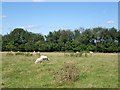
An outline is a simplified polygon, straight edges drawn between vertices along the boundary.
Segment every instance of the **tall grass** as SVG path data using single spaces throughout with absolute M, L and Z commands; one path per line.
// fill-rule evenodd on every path
M 9 56 L 11 55 L 6 56 L 6 53 L 3 53 L 2 56 L 2 88 L 118 88 L 118 55 L 116 54 L 111 54 L 103 53 L 105 54 L 94 53 L 94 54 L 90 56 L 88 54 L 87 58 L 83 55 L 80 57 L 72 56 L 74 57 L 68 56 L 64 56 L 64 53 L 40 53 L 41 55 L 45 55 L 49 57 L 51 59 L 48 61 L 44 61 L 44 63 L 40 64 L 34 64 L 35 61 L 38 57 L 37 53 L 33 55 L 28 57 L 29 56 L 21 55 L 17 55 Z M 73 71 L 77 69 L 71 69 L 72 68 L 71 64 L 75 65 L 75 67 L 77 67 L 79 71 L 79 76 L 77 80 L 73 79 L 72 78 L 73 82 L 69 80 L 69 79 L 67 80 L 73 83 L 55 83 L 55 78 L 53 78 L 53 69 L 56 71 L 54 72 L 59 71 L 60 73 L 61 69 L 60 68 L 62 68 L 62 72 L 63 71 L 67 70 L 72 77 L 72 74 L 70 73 L 73 72 L 77 75 L 75 71 Z M 71 66 L 71 68 L 64 68 L 64 62 L 66 62 L 65 66 Z M 62 73 L 62 77 L 64 74 L 68 75 L 66 74 L 68 73 Z M 69 55 L 72 53 L 65 53 Z M 56 76 L 56 80 L 57 78 L 59 76 Z M 70 70 L 71 70 L 71 72 L 69 71 Z M 65 80 L 64 78 L 63 81 Z

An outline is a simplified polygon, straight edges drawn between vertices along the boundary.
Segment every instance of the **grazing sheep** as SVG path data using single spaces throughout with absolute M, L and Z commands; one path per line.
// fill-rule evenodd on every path
M 16 51 L 19 52 L 21 51 Z
M 94 52 L 90 51 L 91 54 Z
M 41 53 L 39 51 L 36 53 Z
M 76 53 L 81 53 L 77 51 Z
M 35 62 L 35 64 L 40 63 L 44 62 L 43 61 L 43 59 L 42 58 L 38 58 Z
M 42 56 L 39 58 L 42 58 L 44 60 L 48 60 L 50 59 L 46 56 Z
M 36 53 L 34 50 L 33 52 L 34 56 Z
M 84 55 L 85 55 L 85 53 L 81 54 Z
M 35 53 L 35 52 L 36 51 L 32 52 Z

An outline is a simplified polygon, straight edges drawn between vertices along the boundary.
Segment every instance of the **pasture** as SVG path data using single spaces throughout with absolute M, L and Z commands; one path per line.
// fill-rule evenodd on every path
M 6 52 L 2 52 L 2 84 L 3 82 L 2 88 L 118 88 L 118 54 L 116 53 L 94 53 L 85 57 L 86 56 L 76 57 L 69 57 L 64 55 L 64 53 L 44 53 L 39 53 L 42 55 L 46 55 L 51 60 L 47 61 L 43 61 L 43 63 L 41 64 L 34 64 L 35 61 L 38 57 L 37 53 L 32 56 L 16 55 L 6 55 Z M 70 83 L 55 83 L 52 71 L 54 70 L 58 70 L 60 66 L 61 67 L 64 62 L 69 63 L 73 63 L 77 66 L 80 71 L 79 79 L 77 81 Z

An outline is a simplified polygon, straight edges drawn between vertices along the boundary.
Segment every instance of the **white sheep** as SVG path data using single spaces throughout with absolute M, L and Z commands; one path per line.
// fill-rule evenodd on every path
M 42 58 L 38 58 L 35 62 L 35 64 L 40 63 L 44 62 L 43 61 L 43 59 Z
M 40 63 L 42 63 L 44 59 L 45 60 L 49 60 L 50 59 L 46 56 L 42 56 L 36 60 L 35 63 L 35 64 Z
M 85 53 L 82 53 L 82 55 L 85 55 Z
M 35 51 L 32 52 L 35 53 Z
M 40 58 L 42 58 L 44 60 L 48 60 L 50 59 L 46 56 L 42 56 L 44 55 L 40 56 Z
M 90 51 L 91 54 L 94 52 Z
M 81 53 L 77 51 L 76 53 Z
M 36 53 L 41 53 L 39 51 Z

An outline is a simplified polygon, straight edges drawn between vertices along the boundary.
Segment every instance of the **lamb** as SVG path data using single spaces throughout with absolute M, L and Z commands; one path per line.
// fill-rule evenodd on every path
M 38 58 L 35 62 L 35 64 L 40 63 L 42 63 L 43 59 L 44 58 Z

